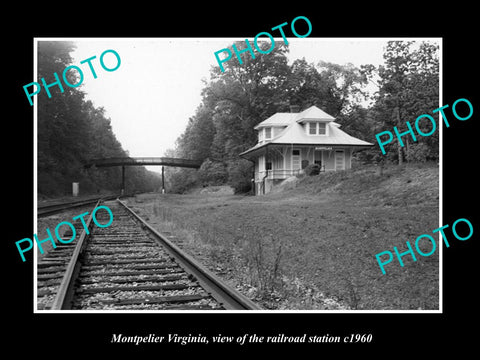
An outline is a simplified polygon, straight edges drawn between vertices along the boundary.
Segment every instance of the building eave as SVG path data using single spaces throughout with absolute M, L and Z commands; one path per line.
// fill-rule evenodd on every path
M 302 124 L 308 122 L 315 122 L 330 123 L 334 121 L 334 119 L 318 118 L 301 118 L 295 121 L 300 124 Z
M 349 144 L 327 143 L 292 143 L 268 142 L 257 146 L 255 146 L 239 154 L 239 156 L 243 158 L 247 158 L 246 155 L 250 155 L 249 158 L 255 151 L 266 149 L 269 145 L 274 146 L 282 146 L 303 147 L 332 147 L 333 149 L 338 148 L 353 148 L 357 150 L 366 149 L 375 145 L 370 143 L 362 144 Z

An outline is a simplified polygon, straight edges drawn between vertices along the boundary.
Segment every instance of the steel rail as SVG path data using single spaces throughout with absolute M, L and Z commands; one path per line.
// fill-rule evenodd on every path
M 170 253 L 186 271 L 194 275 L 204 289 L 224 307 L 228 310 L 261 310 L 261 307 L 239 292 L 223 282 L 219 277 L 207 269 L 191 256 L 187 254 L 163 235 L 151 226 L 124 203 L 118 199 L 116 200 L 123 206 L 147 229 L 153 234 L 157 242 L 166 248 Z
M 51 215 L 61 211 L 86 205 L 93 204 L 97 203 L 98 201 L 107 200 L 113 200 L 119 197 L 119 195 L 108 195 L 110 196 L 98 197 L 94 198 L 62 203 L 39 206 L 37 209 L 37 217 L 42 217 Z
M 51 309 L 54 310 L 59 310 L 70 309 L 74 294 L 74 284 L 80 270 L 79 256 L 83 250 L 85 241 L 87 234 L 85 228 L 84 228 L 74 250 L 59 287 Z M 94 210 L 102 200 L 97 200 L 96 204 L 86 222 L 86 228 L 90 231 L 92 227 L 92 219 Z

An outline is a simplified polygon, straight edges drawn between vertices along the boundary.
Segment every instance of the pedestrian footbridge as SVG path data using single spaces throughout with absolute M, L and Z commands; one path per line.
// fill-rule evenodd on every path
M 122 168 L 122 184 L 121 193 L 124 194 L 125 190 L 125 166 L 153 166 L 157 165 L 162 166 L 162 193 L 165 192 L 164 166 L 182 167 L 189 168 L 194 168 L 198 169 L 202 164 L 202 160 L 195 160 L 179 158 L 161 157 L 115 157 L 113 158 L 93 159 L 87 162 L 84 166 L 85 168 L 121 166 Z

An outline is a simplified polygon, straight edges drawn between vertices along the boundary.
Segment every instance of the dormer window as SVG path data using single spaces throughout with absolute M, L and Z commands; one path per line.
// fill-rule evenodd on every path
M 317 123 L 318 127 L 318 135 L 326 135 L 326 123 Z
M 264 129 L 265 133 L 264 139 L 266 140 L 270 140 L 272 137 L 272 128 L 268 127 L 267 127 Z
M 263 143 L 272 139 L 273 137 L 273 127 L 265 127 L 258 130 L 258 139 L 259 143 Z
M 326 123 L 320 122 L 307 122 L 307 133 L 310 135 L 326 135 Z

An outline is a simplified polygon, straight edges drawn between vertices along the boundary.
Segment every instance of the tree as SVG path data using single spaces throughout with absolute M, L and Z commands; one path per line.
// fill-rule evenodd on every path
M 320 61 L 316 67 L 314 64 L 308 64 L 304 59 L 293 61 L 288 83 L 288 90 L 291 103 L 297 104 L 303 109 L 313 105 L 317 106 L 333 116 L 338 117 L 343 112 L 348 111 L 348 108 L 365 96 L 361 89 L 363 85 L 367 83 L 367 76 L 351 64 L 341 65 L 328 62 Z
M 42 91 L 37 95 L 38 107 L 38 156 L 37 160 L 38 186 L 38 194 L 43 195 L 62 195 L 71 193 L 71 182 L 81 182 L 82 193 L 104 191 L 118 191 L 120 187 L 121 175 L 121 168 L 92 168 L 88 170 L 84 169 L 84 163 L 93 158 L 116 157 L 124 157 L 126 153 L 112 131 L 111 122 L 106 116 L 104 108 L 95 108 L 91 101 L 85 101 L 85 95 L 80 88 L 73 88 L 63 85 L 63 94 L 57 85 L 50 87 L 51 99 L 47 96 L 46 91 Z M 54 72 L 62 78 L 63 70 L 73 62 L 70 54 L 75 48 L 74 43 L 62 41 L 38 41 L 38 78 L 37 82 L 41 83 L 41 78 L 45 78 L 46 83 L 50 84 L 55 81 Z M 152 190 L 157 177 L 143 168 L 128 169 L 135 176 L 127 177 L 127 189 L 147 191 Z M 75 72 L 67 73 L 70 83 L 77 83 Z
M 439 75 L 438 46 L 424 42 L 415 49 L 413 41 L 389 41 L 384 54 L 385 66 L 380 66 L 378 70 L 380 90 L 373 110 L 377 116 L 383 117 L 383 128 L 389 130 L 395 125 L 400 131 L 405 128 L 405 121 L 415 118 L 424 113 L 429 113 L 438 106 L 439 100 Z M 392 142 L 387 149 L 397 148 L 397 162 L 401 165 L 405 159 L 405 152 L 408 159 L 417 160 L 424 160 L 432 158 L 438 158 L 438 131 L 429 137 L 418 139 L 417 143 L 410 143 L 407 136 L 405 139 L 406 147 L 402 147 L 398 142 Z M 424 133 L 430 131 L 423 128 Z
M 196 112 L 196 114 L 190 119 L 184 132 L 177 141 L 178 145 L 177 151 L 180 157 L 186 157 L 198 160 L 204 160 L 210 157 L 211 147 L 215 134 L 215 129 L 212 118 L 212 110 L 204 105 L 200 105 Z
M 209 166 L 198 172 L 197 181 L 193 181 L 188 175 L 183 179 L 176 175 L 175 179 L 189 184 L 208 183 L 205 172 L 215 164 L 215 183 L 219 179 L 225 179 L 237 192 L 250 191 L 253 169 L 253 164 L 239 157 L 240 153 L 255 145 L 257 138 L 254 128 L 258 123 L 278 112 L 289 112 L 289 105 L 298 105 L 303 109 L 315 105 L 336 117 L 344 124 L 349 124 L 358 134 L 371 133 L 368 128 L 369 122 L 363 123 L 356 118 L 357 114 L 365 115 L 356 104 L 363 96 L 362 87 L 368 81 L 367 72 L 355 68 L 352 64 L 343 65 L 321 62 L 317 65 L 307 63 L 305 59 L 295 60 L 292 65 L 288 65 L 287 53 L 289 48 L 280 43 L 268 54 L 255 54 L 255 60 L 246 53 L 242 55 L 242 65 L 235 57 L 225 64 L 225 73 L 217 67 L 212 67 L 210 79 L 202 91 L 202 104 L 198 108 L 196 113 L 190 120 L 184 132 L 177 141 L 176 152 L 183 157 L 205 160 Z M 235 44 L 239 50 L 245 47 L 244 41 Z M 270 43 L 260 43 L 261 48 L 268 50 Z
M 256 141 L 256 137 L 253 127 L 263 119 L 277 111 L 279 104 L 285 104 L 288 97 L 285 87 L 290 71 L 285 54 L 289 48 L 279 44 L 270 54 L 258 54 L 254 59 L 248 56 L 243 56 L 243 65 L 235 58 L 225 65 L 225 72 L 221 72 L 218 67 L 212 67 L 210 81 L 202 91 L 202 103 L 177 141 L 177 153 L 184 157 L 204 160 L 208 158 L 217 166 L 216 170 L 225 169 L 224 181 L 235 178 L 232 173 L 237 173 L 236 166 L 246 167 L 241 163 L 238 154 L 254 145 Z M 236 45 L 240 50 L 246 44 L 238 41 Z M 259 45 L 264 49 L 268 48 L 270 44 L 260 43 Z M 191 178 L 185 177 L 185 180 L 192 184 Z

